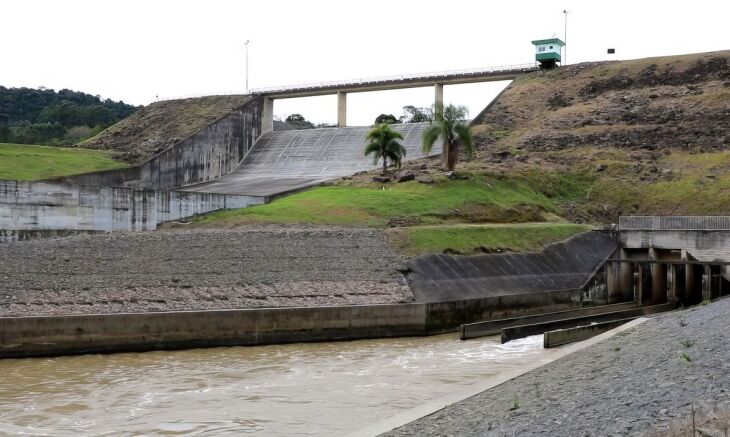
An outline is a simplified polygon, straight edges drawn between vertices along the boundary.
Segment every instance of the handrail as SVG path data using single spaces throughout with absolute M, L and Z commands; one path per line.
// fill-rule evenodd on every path
M 528 64 L 518 64 L 461 70 L 450 70 L 444 71 L 388 76 L 355 79 L 324 82 L 303 83 L 299 84 L 291 85 L 257 88 L 249 90 L 253 94 L 262 94 L 300 90 L 322 88 L 328 88 L 340 86 L 352 86 L 382 82 L 402 81 L 424 79 L 437 79 L 455 76 L 479 75 L 506 72 L 525 72 L 534 70 L 538 67 L 533 63 Z

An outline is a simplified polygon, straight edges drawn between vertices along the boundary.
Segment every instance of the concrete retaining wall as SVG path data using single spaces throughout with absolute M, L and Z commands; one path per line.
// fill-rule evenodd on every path
M 427 303 L 427 328 L 430 333 L 447 332 L 462 324 L 489 320 L 504 319 L 570 309 L 582 306 L 581 293 L 577 288 L 570 290 L 561 290 L 514 294 L 510 295 L 492 296 L 486 298 Z
M 123 169 L 89 173 L 62 178 L 58 181 L 74 184 L 98 186 L 122 186 L 140 188 L 171 189 L 218 179 L 235 169 L 257 140 L 261 133 L 261 98 L 255 98 L 243 106 L 214 122 L 205 128 L 162 152 L 140 166 Z
M 543 347 L 547 349 L 581 341 L 588 339 L 622 325 L 636 319 L 637 318 L 630 318 L 598 323 L 572 328 L 548 331 L 543 334 Z
M 526 293 L 573 289 L 584 286 L 586 282 L 615 250 L 617 246 L 616 239 L 599 232 L 591 231 L 576 235 L 565 241 L 547 246 L 543 251 L 536 253 L 512 253 L 469 256 L 438 254 L 427 254 L 411 259 L 408 263 L 410 285 L 418 302 L 442 301 Z
M 154 230 L 159 223 L 225 208 L 237 208 L 264 203 L 267 199 L 258 197 L 171 191 L 159 191 L 129 188 L 84 186 L 47 182 L 9 181 L 0 180 L 0 229 L 5 231 L 0 234 L 0 241 L 11 241 L 17 239 L 19 235 L 30 236 L 32 232 L 41 236 L 52 231 L 139 231 Z
M 622 230 L 619 234 L 621 246 L 627 249 L 666 249 L 685 250 L 689 252 L 699 260 L 711 261 L 715 259 L 719 260 L 730 261 L 730 230 L 660 230 L 656 231 L 644 230 Z
M 132 351 L 238 345 L 255 345 L 297 342 L 347 340 L 384 337 L 424 335 L 455 330 L 459 325 L 476 317 L 504 318 L 518 315 L 553 311 L 563 308 L 580 306 L 580 294 L 576 292 L 563 291 L 547 294 L 542 298 L 528 294 L 499 298 L 479 299 L 454 302 L 322 307 L 283 308 L 122 314 L 0 318 L 0 358 L 104 352 Z

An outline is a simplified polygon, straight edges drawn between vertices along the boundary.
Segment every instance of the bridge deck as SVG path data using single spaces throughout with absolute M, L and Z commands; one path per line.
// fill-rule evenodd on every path
M 320 183 L 335 178 L 350 175 L 360 171 L 378 168 L 373 164 L 372 157 L 363 156 L 365 137 L 370 127 L 347 127 L 275 132 L 264 134 L 257 142 L 235 171 L 215 181 L 188 187 L 181 190 L 188 191 L 229 194 L 242 194 L 258 196 L 270 196 L 295 190 Z M 428 123 L 413 123 L 409 124 L 394 125 L 394 129 L 402 133 L 404 137 L 403 144 L 407 150 L 406 160 L 423 157 L 421 150 L 421 136 Z M 435 145 L 432 154 L 441 153 L 441 147 Z
M 537 70 L 538 66 L 534 64 L 522 64 L 478 69 L 425 73 L 329 82 L 325 82 L 252 89 L 251 93 L 273 98 L 285 98 L 304 97 L 341 93 L 365 92 L 392 89 L 409 88 L 425 86 L 431 86 L 437 83 L 448 85 L 453 84 L 506 80 L 511 80 L 520 74 Z

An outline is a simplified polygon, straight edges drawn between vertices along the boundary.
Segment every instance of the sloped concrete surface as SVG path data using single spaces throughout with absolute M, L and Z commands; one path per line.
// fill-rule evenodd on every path
M 465 256 L 438 254 L 429 254 L 414 258 L 408 264 L 410 271 L 410 285 L 418 302 L 429 302 L 486 297 L 553 290 L 572 289 L 582 286 L 592 273 L 616 248 L 616 240 L 598 232 L 593 231 L 577 235 L 563 242 L 550 245 L 539 253 L 515 254 L 489 254 L 477 256 Z
M 260 196 L 269 196 L 294 190 L 317 184 L 327 180 L 377 168 L 373 163 L 373 156 L 364 157 L 365 137 L 371 127 L 346 127 L 274 132 L 264 134 L 256 143 L 251 151 L 233 172 L 213 182 L 188 187 L 183 190 L 190 191 L 229 194 L 242 194 Z M 393 124 L 393 128 L 404 135 L 403 144 L 407 151 L 406 160 L 415 159 L 425 156 L 421 151 L 421 135 L 429 124 L 425 123 Z M 441 147 L 435 144 L 431 154 L 441 153 Z

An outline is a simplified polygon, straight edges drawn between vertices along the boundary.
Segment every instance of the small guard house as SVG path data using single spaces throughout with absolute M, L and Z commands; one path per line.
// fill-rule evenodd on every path
M 555 67 L 557 63 L 561 63 L 561 57 L 562 49 L 566 44 L 558 38 L 551 38 L 549 39 L 535 40 L 531 42 L 535 46 L 536 52 L 536 61 L 540 63 L 540 67 L 544 69 L 550 69 Z

